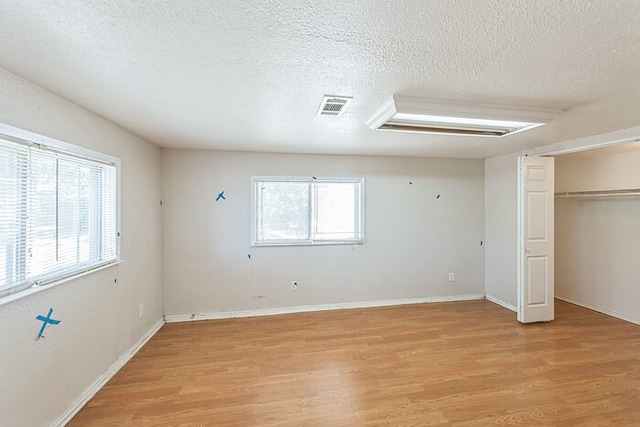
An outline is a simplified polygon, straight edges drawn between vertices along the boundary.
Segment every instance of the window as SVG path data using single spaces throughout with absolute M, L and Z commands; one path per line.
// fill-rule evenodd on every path
M 79 155 L 81 149 L 77 147 L 78 154 L 73 153 L 72 146 L 58 141 L 65 149 L 0 135 L 0 297 L 35 285 L 43 285 L 117 261 L 119 256 L 117 232 L 118 228 L 117 207 L 117 159 L 106 160 Z
M 252 179 L 254 192 L 253 245 L 298 245 L 360 243 L 364 242 L 363 221 L 364 178 L 311 178 L 289 177 L 256 177 Z

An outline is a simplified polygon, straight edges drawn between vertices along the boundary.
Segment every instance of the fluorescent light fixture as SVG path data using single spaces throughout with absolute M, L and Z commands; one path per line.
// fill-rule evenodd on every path
M 538 109 L 533 110 L 489 105 L 466 105 L 438 102 L 429 102 L 419 98 L 400 96 L 393 96 L 367 121 L 367 125 L 373 129 L 391 131 L 438 134 L 482 136 L 500 137 L 543 125 L 557 116 L 562 110 Z

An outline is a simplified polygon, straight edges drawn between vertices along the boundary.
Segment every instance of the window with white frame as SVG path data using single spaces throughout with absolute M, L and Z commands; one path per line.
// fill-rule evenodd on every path
M 65 150 L 43 144 L 0 135 L 0 296 L 7 295 L 35 285 L 45 285 L 119 260 L 118 239 L 117 173 L 118 159 L 107 160 L 74 153 L 71 145 L 63 143 Z
M 253 212 L 253 245 L 301 245 L 363 243 L 364 239 L 364 178 L 282 177 L 252 177 L 254 207 Z

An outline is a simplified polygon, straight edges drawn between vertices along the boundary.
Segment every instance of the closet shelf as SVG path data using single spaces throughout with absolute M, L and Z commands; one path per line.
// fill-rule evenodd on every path
M 555 193 L 555 197 L 562 198 L 577 198 L 600 197 L 609 197 L 640 196 L 640 187 L 635 189 L 604 190 L 585 191 L 581 191 L 559 192 Z

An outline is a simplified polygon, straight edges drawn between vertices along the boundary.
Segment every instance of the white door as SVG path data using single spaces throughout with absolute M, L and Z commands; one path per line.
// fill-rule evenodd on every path
M 523 323 L 549 321 L 554 319 L 554 158 L 523 156 L 518 159 L 518 305 L 517 320 Z

